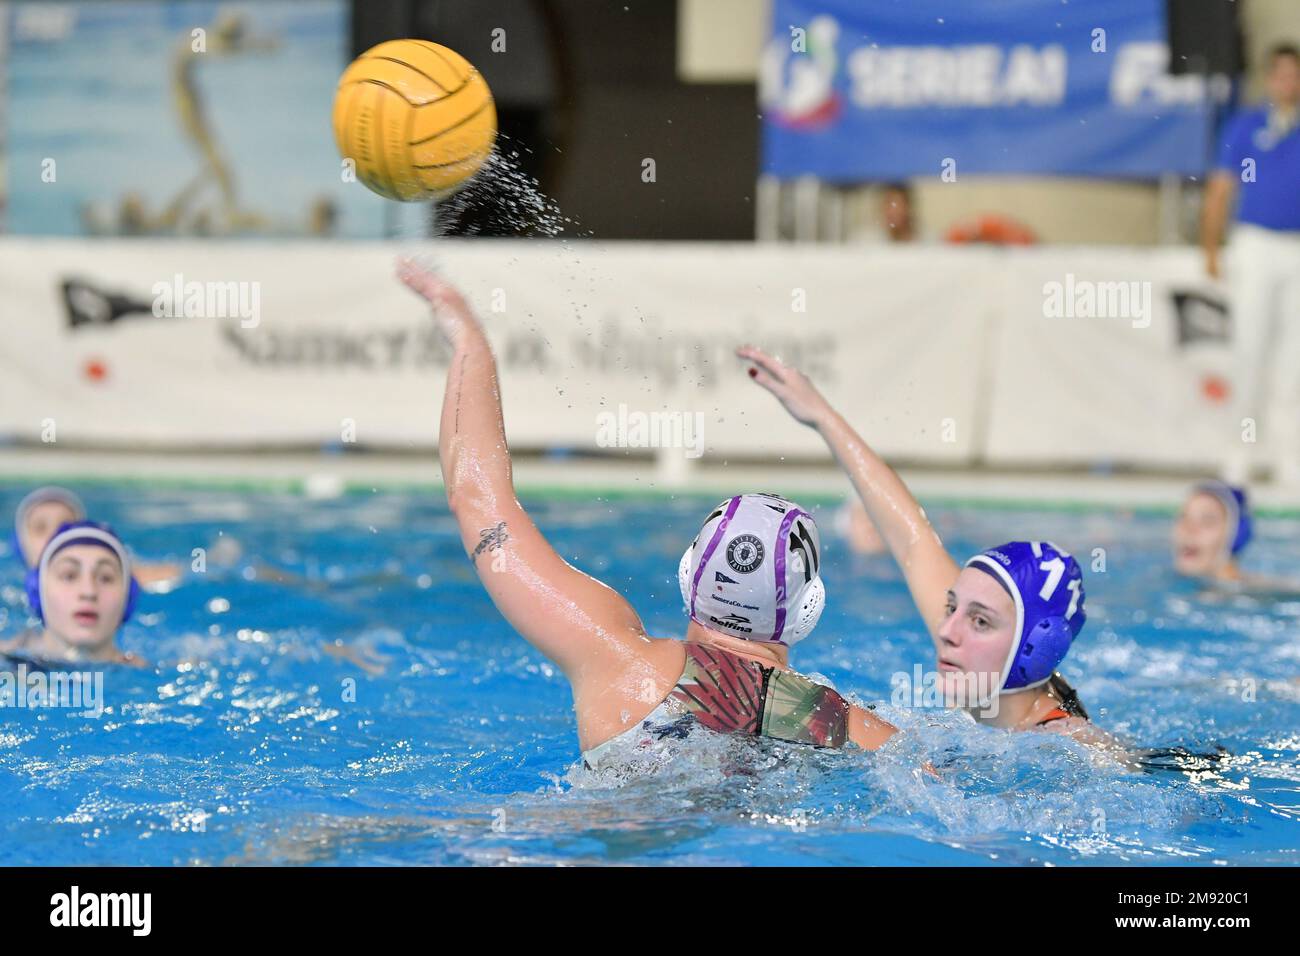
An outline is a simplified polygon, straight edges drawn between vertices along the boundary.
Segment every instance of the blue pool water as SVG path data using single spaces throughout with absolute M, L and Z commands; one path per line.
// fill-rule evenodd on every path
M 1166 559 L 1167 516 L 1107 510 L 1073 512 L 936 505 L 930 513 L 955 554 L 1018 537 L 1051 538 L 1090 565 L 1104 548 L 1105 573 L 1087 572 L 1089 624 L 1064 669 L 1099 724 L 1137 744 L 1230 752 L 1217 772 L 1132 772 L 1094 760 L 1081 746 L 1055 735 L 1006 733 L 974 726 L 960 714 L 899 708 L 890 702 L 890 676 L 931 662 L 931 645 L 888 558 L 853 558 L 830 531 L 830 503 L 821 508 L 829 605 L 815 634 L 792 654 L 795 667 L 825 676 L 908 731 L 876 755 L 770 745 L 736 752 L 736 740 L 695 734 L 669 769 L 647 779 L 607 779 L 580 769 L 567 682 L 502 622 L 478 585 L 438 492 L 364 492 L 322 502 L 270 491 L 166 490 L 99 484 L 84 489 L 93 515 L 116 524 L 142 557 L 190 562 L 193 548 L 207 548 L 208 568 L 166 594 L 147 595 L 122 644 L 157 663 L 151 671 L 112 670 L 106 677 L 107 711 L 97 720 L 53 710 L 0 709 L 0 864 L 482 864 L 521 863 L 824 864 L 1287 864 L 1300 860 L 1300 600 L 1206 599 L 1172 579 Z M 681 549 L 714 500 L 580 497 L 525 500 L 562 555 L 626 593 L 654 635 L 677 636 L 685 629 L 674 575 Z M 1263 518 L 1250 564 L 1263 572 L 1300 572 L 1300 521 Z M 26 622 L 17 563 L 7 553 L 0 578 L 0 633 L 10 636 Z M 0 513 L 10 514 L 24 488 L 0 484 Z M 370 672 L 338 656 L 341 648 L 371 664 Z M 939 768 L 938 780 L 916 770 L 927 758 Z

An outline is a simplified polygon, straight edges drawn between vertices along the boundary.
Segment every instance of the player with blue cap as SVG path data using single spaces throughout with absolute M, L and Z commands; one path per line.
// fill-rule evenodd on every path
M 1171 531 L 1172 556 L 1175 572 L 1185 577 L 1194 579 L 1212 591 L 1249 594 L 1258 598 L 1277 600 L 1291 600 L 1300 595 L 1300 580 L 1242 570 L 1240 557 L 1255 535 L 1254 518 L 1246 490 L 1217 480 L 1204 480 L 1193 487 L 1184 502 Z
M 979 720 L 1009 729 L 1044 728 L 1068 733 L 1088 742 L 1109 742 L 1108 736 L 1092 727 L 1074 691 L 1057 671 L 1086 621 L 1081 568 L 1069 553 L 1047 541 L 1016 541 L 983 551 L 958 568 L 907 486 L 830 405 L 805 376 L 758 349 L 745 346 L 736 354 L 751 363 L 750 376 L 778 398 L 795 419 L 818 430 L 851 479 L 865 508 L 903 572 L 914 601 L 926 622 L 936 647 L 938 676 L 946 704 L 965 707 Z
M 1009 542 L 969 558 L 964 567 L 983 571 L 995 580 L 1012 600 L 1015 611 L 1013 633 L 1004 663 L 997 669 L 1002 678 L 998 691 L 1024 690 L 1039 687 L 1048 682 L 1065 657 L 1086 620 L 1081 570 L 1073 557 L 1050 542 Z
M 1187 496 L 1172 530 L 1173 559 L 1175 570 L 1181 575 L 1224 582 L 1241 581 L 1242 575 L 1237 558 L 1253 538 L 1253 519 L 1245 489 L 1215 480 L 1207 480 L 1197 484 Z
M 26 577 L 27 600 L 44 627 L 0 646 L 0 652 L 51 661 L 87 661 L 140 664 L 140 660 L 119 650 L 116 644 L 117 633 L 133 614 L 141 589 L 132 575 L 132 562 L 126 547 L 109 526 L 84 520 L 66 523 L 59 527 L 46 544 L 35 567 L 29 570 Z

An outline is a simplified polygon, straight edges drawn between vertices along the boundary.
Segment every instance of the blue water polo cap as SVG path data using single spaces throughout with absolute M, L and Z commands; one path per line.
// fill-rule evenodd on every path
M 1073 640 L 1081 630 L 1086 620 L 1081 569 L 1072 556 L 1048 541 L 1006 543 L 973 556 L 965 564 L 991 574 L 1010 595 L 1016 608 L 1015 636 L 1003 670 L 1001 691 L 1025 689 L 1044 684 L 1066 656 Z
M 25 582 L 28 601 L 34 613 L 44 624 L 43 591 L 50 564 L 60 551 L 73 545 L 90 544 L 105 548 L 115 554 L 120 562 L 128 590 L 119 627 L 131 618 L 138 600 L 140 591 L 138 583 L 132 575 L 132 564 L 128 553 L 120 538 L 108 525 L 89 521 L 78 521 L 62 525 L 47 544 L 37 565 L 28 571 Z
M 1227 514 L 1229 534 L 1227 540 L 1227 548 L 1230 556 L 1237 556 L 1253 538 L 1253 522 L 1245 490 L 1237 486 L 1232 486 L 1218 480 L 1208 480 L 1198 484 L 1194 489 L 1194 493 L 1204 493 L 1215 497 L 1223 506 Z

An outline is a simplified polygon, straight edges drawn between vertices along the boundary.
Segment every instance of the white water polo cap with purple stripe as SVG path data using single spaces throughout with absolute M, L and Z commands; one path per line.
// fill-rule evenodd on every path
M 787 499 L 772 494 L 745 494 L 722 501 L 709 515 L 694 542 L 685 550 L 679 566 L 679 585 L 690 618 L 715 631 L 748 640 L 793 646 L 814 629 L 825 603 L 825 590 L 819 574 L 821 546 L 817 525 L 808 513 Z

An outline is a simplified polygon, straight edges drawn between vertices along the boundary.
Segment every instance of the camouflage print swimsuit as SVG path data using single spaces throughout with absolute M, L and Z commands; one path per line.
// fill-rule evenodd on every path
M 583 754 L 586 767 L 595 770 L 629 745 L 640 750 L 668 737 L 685 738 L 696 724 L 720 733 L 762 736 L 820 747 L 842 747 L 847 739 L 850 704 L 834 690 L 793 672 L 770 667 L 726 651 L 692 642 L 686 644 L 686 661 L 683 673 L 668 696 L 636 726 Z

